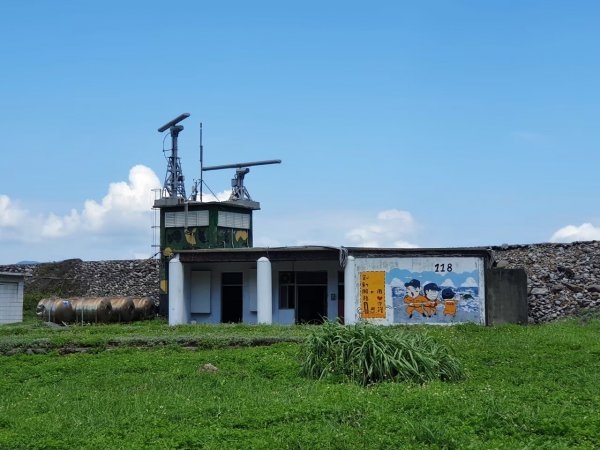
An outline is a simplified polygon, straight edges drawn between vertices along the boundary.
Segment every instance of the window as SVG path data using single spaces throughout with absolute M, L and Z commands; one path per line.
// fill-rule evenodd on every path
M 295 309 L 295 283 L 294 272 L 288 271 L 283 271 L 279 273 L 279 309 Z
M 224 211 L 218 211 L 218 226 L 222 227 L 238 229 L 250 229 L 250 215 L 248 214 L 237 213 Z
M 209 215 L 208 211 L 188 211 L 187 216 L 187 227 L 204 226 L 209 226 Z M 182 228 L 186 226 L 186 215 L 185 211 L 180 211 L 176 212 L 165 212 L 165 228 L 172 228 L 177 227 Z
M 299 286 L 327 286 L 327 271 L 300 271 L 296 272 L 292 271 L 281 271 L 279 274 L 279 309 L 295 309 L 296 307 Z

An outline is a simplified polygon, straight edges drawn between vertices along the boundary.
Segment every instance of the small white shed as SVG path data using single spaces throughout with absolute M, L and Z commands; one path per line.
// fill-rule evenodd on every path
M 24 274 L 18 273 L 0 272 L 0 325 L 4 324 L 22 322 L 23 318 L 23 303 L 24 281 Z

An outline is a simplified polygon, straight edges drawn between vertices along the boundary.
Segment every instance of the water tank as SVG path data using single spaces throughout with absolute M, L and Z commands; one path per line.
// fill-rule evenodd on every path
M 81 323 L 107 323 L 111 321 L 112 313 L 112 307 L 111 303 L 108 299 L 100 297 L 78 297 L 70 299 L 75 311 L 75 321 Z
M 75 313 L 72 303 L 68 299 L 52 298 L 47 298 L 39 301 L 35 312 L 42 320 L 57 323 L 68 323 L 74 321 Z
M 114 322 L 129 322 L 134 320 L 135 307 L 133 302 L 131 298 L 127 297 L 111 297 L 110 302 L 112 306 L 112 313 L 111 320 Z
M 154 317 L 155 313 L 155 307 L 154 303 L 150 298 L 146 297 L 131 297 L 135 308 L 134 312 L 134 316 L 133 320 L 141 320 L 150 319 Z

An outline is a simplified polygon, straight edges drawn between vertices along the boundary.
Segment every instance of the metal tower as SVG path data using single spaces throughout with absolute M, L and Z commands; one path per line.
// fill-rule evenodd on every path
M 157 130 L 161 133 L 169 129 L 172 143 L 171 150 L 171 154 L 168 159 L 167 171 L 163 188 L 170 197 L 180 197 L 185 199 L 186 197 L 184 182 L 184 177 L 182 171 L 180 160 L 178 156 L 178 135 L 185 128 L 182 126 L 177 124 L 191 115 L 188 113 L 184 113 L 164 125 Z

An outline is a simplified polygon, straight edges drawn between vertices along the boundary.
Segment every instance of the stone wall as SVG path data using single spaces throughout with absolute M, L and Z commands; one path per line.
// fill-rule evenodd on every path
M 65 297 L 76 296 L 146 296 L 157 302 L 159 295 L 159 261 L 151 259 L 145 260 L 82 261 L 77 258 L 56 263 L 0 266 L 0 272 L 21 272 L 26 274 L 25 283 L 25 293 L 42 294 L 52 294 Z
M 490 248 L 494 255 L 497 267 L 514 268 L 525 268 L 528 278 L 529 323 L 545 322 L 576 313 L 583 309 L 600 309 L 600 241 L 559 244 L 507 245 Z M 148 296 L 157 302 L 159 293 L 159 261 L 149 260 L 90 261 L 72 260 L 34 265 L 22 265 L 0 266 L 0 272 L 23 272 L 27 275 L 25 285 L 25 293 L 54 294 L 64 296 Z
M 514 268 L 521 267 L 527 271 L 528 279 L 529 322 L 534 323 L 545 322 L 576 313 L 582 309 L 600 309 L 600 241 L 589 241 L 566 244 L 504 245 L 492 248 L 498 267 Z

